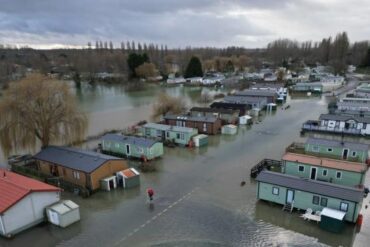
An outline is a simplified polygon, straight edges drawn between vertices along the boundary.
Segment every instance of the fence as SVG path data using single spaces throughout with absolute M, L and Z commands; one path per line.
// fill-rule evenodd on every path
M 38 170 L 31 168 L 25 166 L 11 165 L 11 170 L 16 173 L 42 181 L 47 183 L 61 188 L 67 191 L 81 195 L 83 197 L 87 197 L 91 194 L 89 190 L 83 187 L 74 184 L 64 180 L 61 178 L 48 175 L 44 174 Z

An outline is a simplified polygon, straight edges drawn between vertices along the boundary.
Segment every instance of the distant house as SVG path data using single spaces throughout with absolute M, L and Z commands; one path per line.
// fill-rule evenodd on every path
M 265 97 L 259 97 L 241 96 L 236 96 L 232 95 L 230 96 L 226 96 L 224 99 L 224 101 L 228 103 L 245 104 L 249 105 L 252 109 L 256 109 L 256 108 L 260 109 L 264 109 L 266 107 L 267 103 L 267 98 Z
M 226 109 L 219 109 L 207 107 L 194 107 L 190 109 L 190 115 L 194 117 L 214 117 L 219 118 L 225 123 L 229 124 L 233 124 L 237 123 L 239 115 L 240 110 Z
M 345 220 L 353 223 L 357 221 L 358 215 L 362 205 L 363 195 L 363 190 L 351 187 L 313 180 L 301 178 L 276 172 L 262 171 L 256 179 L 257 183 L 257 198 L 263 200 L 272 202 L 283 205 L 290 204 L 295 208 L 302 210 L 310 208 L 315 211 L 320 211 L 324 208 L 327 207 L 345 212 Z
M 210 108 L 217 109 L 223 109 L 238 110 L 239 112 L 239 116 L 243 116 L 248 114 L 250 109 L 251 109 L 251 106 L 247 104 L 228 103 L 226 102 L 215 102 L 210 105 Z
M 283 157 L 282 172 L 286 174 L 292 175 L 298 177 L 322 181 L 348 186 L 355 187 L 355 186 L 360 187 L 364 184 L 365 174 L 366 176 L 367 166 L 363 163 L 358 163 L 313 156 L 300 154 L 290 153 L 286 153 Z
M 94 152 L 74 148 L 64 147 L 50 146 L 43 149 L 33 157 L 38 162 L 38 168 L 42 173 L 53 176 L 62 178 L 64 180 L 71 183 L 85 188 L 91 191 L 95 191 L 100 189 L 100 180 L 111 176 L 116 172 L 128 168 L 126 161 L 122 159 Z
M 161 141 L 170 141 L 175 143 L 181 145 L 185 146 L 190 144 L 192 137 L 198 134 L 198 130 L 194 128 L 183 127 L 167 125 L 163 124 L 152 123 L 148 123 L 142 126 L 142 134 L 146 137 L 150 138 L 154 138 Z
M 165 124 L 173 126 L 183 127 L 194 128 L 198 130 L 198 133 L 212 135 L 220 133 L 221 127 L 222 127 L 222 123 L 221 119 L 214 117 L 199 117 L 195 116 L 179 115 L 172 115 L 168 114 L 163 117 Z
M 276 101 L 279 96 L 276 91 L 277 90 L 273 90 L 255 89 L 248 89 L 250 90 L 239 91 L 234 94 L 236 96 L 252 97 L 261 98 L 261 97 L 266 98 L 267 103 L 276 103 Z
M 147 160 L 151 160 L 163 156 L 163 143 L 152 139 L 148 139 L 143 137 L 129 136 L 114 134 L 106 134 L 101 138 L 102 144 L 102 151 L 107 154 L 123 156 L 127 157 L 144 158 Z
M 60 188 L 55 187 L 30 178 L 25 177 L 15 173 L 8 171 L 4 169 L 0 169 L 0 235 L 6 237 L 10 237 L 20 232 L 38 224 L 45 220 L 44 212 L 46 207 L 59 201 L 60 199 Z

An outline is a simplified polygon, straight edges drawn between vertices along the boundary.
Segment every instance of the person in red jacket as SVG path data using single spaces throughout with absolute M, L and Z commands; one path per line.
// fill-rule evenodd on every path
M 153 199 L 154 194 L 154 190 L 152 188 L 148 188 L 147 191 L 148 196 L 150 201 L 154 200 Z

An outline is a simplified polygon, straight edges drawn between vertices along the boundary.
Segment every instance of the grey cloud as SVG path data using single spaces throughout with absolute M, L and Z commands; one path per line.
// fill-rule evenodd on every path
M 252 47 L 262 46 L 272 39 L 282 37 L 294 38 L 295 32 L 299 38 L 310 39 L 310 33 L 302 33 L 300 29 L 274 25 L 278 22 L 283 24 L 298 23 L 297 26 L 310 27 L 317 36 L 326 37 L 331 28 L 335 31 L 338 25 L 330 19 L 344 15 L 338 11 L 338 6 L 346 6 L 346 1 L 340 0 L 338 4 L 331 4 L 324 0 L 317 0 L 313 2 L 308 0 L 245 0 L 150 0 L 65 0 L 61 1 L 51 0 L 0 0 L 0 43 L 12 41 L 13 35 L 13 42 L 32 43 L 36 40 L 40 42 L 85 45 L 88 40 L 93 41 L 97 39 L 111 40 L 117 42 L 124 40 L 134 40 L 167 44 L 171 46 L 202 45 L 224 46 L 229 45 L 240 45 Z M 351 20 L 343 27 L 354 28 L 358 21 Z M 318 20 L 323 23 L 325 28 L 319 28 Z M 239 10 L 241 14 L 234 15 L 230 14 Z M 324 15 L 329 11 L 328 18 Z M 361 10 L 360 6 L 356 8 Z

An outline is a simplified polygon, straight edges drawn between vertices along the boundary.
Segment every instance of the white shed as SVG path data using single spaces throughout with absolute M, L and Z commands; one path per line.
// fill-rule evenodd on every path
M 228 124 L 230 125 L 224 125 L 221 130 L 221 132 L 222 134 L 233 135 L 237 134 L 238 127 L 234 125 Z
M 80 216 L 79 207 L 77 204 L 70 200 L 64 200 L 46 208 L 46 212 L 47 216 L 49 222 L 53 224 L 64 228 L 80 220 Z
M 111 191 L 109 190 L 117 188 L 117 185 L 116 176 L 112 176 L 105 178 L 100 181 L 101 183 L 101 189 L 107 191 Z
M 242 125 L 250 124 L 252 121 L 252 117 L 248 115 L 243 115 L 245 116 L 240 116 L 239 119 L 239 124 Z

